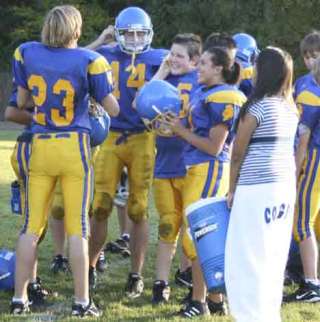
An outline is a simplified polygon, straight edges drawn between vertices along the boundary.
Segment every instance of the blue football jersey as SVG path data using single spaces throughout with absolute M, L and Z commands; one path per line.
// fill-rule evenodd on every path
M 146 52 L 136 55 L 133 61 L 132 56 L 122 52 L 119 46 L 104 46 L 97 49 L 97 52 L 104 56 L 109 62 L 112 68 L 115 85 L 113 93 L 118 100 L 120 108 L 119 116 L 111 118 L 111 129 L 119 131 L 142 131 L 146 129 L 138 114 L 132 106 L 132 103 L 136 96 L 138 89 L 142 87 L 146 81 L 149 81 L 154 75 L 161 63 L 164 57 L 168 54 L 168 50 L 158 49 L 151 49 Z
M 157 178 L 171 178 L 184 176 L 186 173 L 186 168 L 184 163 L 183 152 L 186 145 L 186 141 L 177 136 L 169 137 L 160 136 L 158 135 L 156 139 L 156 146 L 157 150 L 154 176 Z M 183 75 L 169 75 L 166 80 L 167 81 L 179 89 L 181 100 L 182 98 L 182 106 L 180 114 L 180 118 L 186 123 L 189 106 L 189 98 L 191 94 L 198 87 L 197 74 L 196 70 Z
M 82 48 L 58 48 L 50 47 L 38 42 L 27 42 L 18 47 L 14 54 L 13 66 L 14 78 L 17 85 L 31 91 L 35 106 L 32 130 L 34 133 L 62 131 L 79 131 L 90 132 L 91 128 L 89 120 L 88 108 L 89 104 L 89 96 L 93 97 L 97 102 L 102 103 L 103 99 L 113 91 L 111 68 L 105 58 L 95 52 Z
M 306 125 L 311 131 L 311 136 L 309 142 L 309 147 L 315 147 L 320 148 L 320 87 L 315 80 L 311 74 L 307 74 L 296 82 L 295 91 L 295 100 L 300 113 L 300 123 Z
M 235 134 L 234 128 L 236 119 L 238 118 L 240 108 L 246 100 L 245 95 L 235 86 L 224 84 L 207 87 L 201 86 L 192 96 L 191 101 L 191 107 L 189 121 L 191 128 L 194 133 L 202 137 L 209 137 L 209 132 L 211 128 L 220 124 L 224 124 L 229 129 L 229 134 L 227 138 L 222 151 L 219 155 L 215 157 L 204 152 L 198 149 L 189 143 L 184 154 L 186 165 L 190 165 L 197 164 L 217 159 L 220 161 L 225 161 L 229 160 L 229 148 Z
M 247 97 L 252 93 L 253 89 L 253 77 L 254 67 L 250 64 L 246 62 L 240 60 L 236 61 L 241 65 L 241 77 L 240 81 L 239 88 Z

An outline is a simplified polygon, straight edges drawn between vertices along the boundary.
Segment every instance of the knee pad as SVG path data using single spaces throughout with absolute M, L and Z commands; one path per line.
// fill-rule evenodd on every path
M 188 259 L 192 261 L 196 259 L 197 257 L 197 255 L 194 243 L 193 242 L 191 234 L 188 229 L 187 228 L 183 235 L 182 241 L 182 245 L 184 253 L 187 257 Z
M 160 217 L 159 227 L 158 231 L 160 240 L 167 243 L 175 243 L 178 237 L 179 232 L 181 224 L 177 220 L 176 216 L 173 215 L 175 214 L 171 214 Z
M 60 206 L 53 206 L 51 212 L 52 217 L 57 220 L 62 220 L 64 217 L 64 208 Z
M 147 208 L 142 205 L 138 202 L 130 202 L 130 198 L 129 200 L 128 207 L 128 217 L 135 223 L 139 223 L 148 218 Z
M 102 192 L 98 194 L 96 191 L 94 198 L 93 211 L 93 215 L 97 220 L 98 221 L 103 221 L 107 219 L 111 213 L 113 205 L 113 200 L 111 196 L 107 193 Z

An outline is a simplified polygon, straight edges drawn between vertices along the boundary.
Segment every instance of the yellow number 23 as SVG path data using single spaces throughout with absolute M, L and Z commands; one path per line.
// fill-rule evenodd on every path
M 52 92 L 53 94 L 60 95 L 63 91 L 65 94 L 62 103 L 62 105 L 65 110 L 64 115 L 61 115 L 59 108 L 55 107 L 50 107 L 51 113 L 51 119 L 53 123 L 57 126 L 67 126 L 71 124 L 74 118 L 74 100 L 75 92 L 70 80 L 60 79 L 53 85 Z M 28 80 L 28 86 L 32 91 L 35 87 L 37 90 L 37 94 L 32 95 L 36 106 L 35 109 L 34 119 L 37 123 L 42 125 L 46 125 L 45 113 L 41 112 L 41 108 L 45 102 L 47 98 L 48 91 L 47 84 L 44 78 L 40 75 L 32 75 Z

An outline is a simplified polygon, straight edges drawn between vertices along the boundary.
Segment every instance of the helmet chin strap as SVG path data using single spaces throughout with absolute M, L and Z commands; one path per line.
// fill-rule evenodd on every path
M 134 64 L 135 62 L 136 54 L 134 51 L 131 56 L 131 64 L 125 69 L 127 72 L 131 72 L 131 75 L 135 76 L 136 74 L 136 68 Z

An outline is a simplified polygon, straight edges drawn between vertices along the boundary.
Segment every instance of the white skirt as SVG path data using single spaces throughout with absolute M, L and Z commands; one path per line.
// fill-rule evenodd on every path
M 225 265 L 225 277 L 227 293 L 231 314 L 237 322 L 281 322 L 280 311 L 282 298 L 284 275 L 292 233 L 293 218 L 296 192 L 294 180 L 287 183 L 275 183 L 241 186 L 237 187 L 231 212 L 226 244 Z

